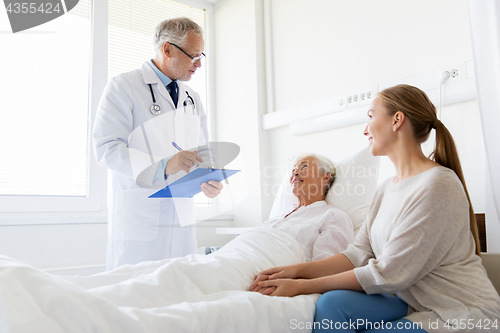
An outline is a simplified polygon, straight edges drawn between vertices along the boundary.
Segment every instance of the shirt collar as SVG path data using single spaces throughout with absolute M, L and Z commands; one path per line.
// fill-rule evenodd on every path
M 327 204 L 325 200 L 320 200 L 306 206 L 301 206 L 299 209 L 299 210 L 303 208 L 307 208 L 316 207 L 322 206 Z M 298 205 L 294 205 L 294 208 L 298 207 L 296 206 Z
M 172 82 L 172 80 L 166 75 L 157 68 L 152 61 L 152 59 L 151 58 L 148 62 L 148 63 L 155 72 L 160 79 L 163 85 L 166 86 Z
M 326 201 L 324 200 L 320 200 L 306 206 L 302 206 L 305 207 L 309 208 L 314 207 L 318 207 L 324 205 L 326 205 Z

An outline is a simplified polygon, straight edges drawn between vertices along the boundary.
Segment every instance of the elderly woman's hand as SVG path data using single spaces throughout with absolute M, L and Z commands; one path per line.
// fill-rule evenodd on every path
M 263 287 L 261 287 L 258 283 L 269 279 L 269 275 L 261 275 L 260 272 L 258 276 L 257 274 L 254 278 L 254 281 L 250 288 L 250 291 L 255 292 L 259 292 L 263 294 L 269 294 L 273 292 L 275 288 L 273 286 L 272 290 L 266 290 L 272 288 Z
M 254 281 L 250 288 L 250 291 L 262 292 L 262 290 L 268 288 L 260 287 L 259 282 L 276 279 L 285 278 L 296 278 L 299 269 L 298 265 L 290 265 L 288 266 L 276 267 L 265 270 L 261 272 L 254 276 Z
M 275 269 L 281 269 L 281 267 L 277 267 L 275 268 L 266 270 L 266 271 L 261 272 L 254 276 L 254 281 L 251 286 L 250 289 L 250 291 L 263 293 L 266 288 L 259 286 L 259 282 L 268 280 L 270 276 L 270 274 L 266 274 L 265 272 Z
M 278 279 L 272 280 L 262 281 L 258 283 L 263 290 L 261 294 L 273 296 L 281 296 L 292 297 L 297 295 L 304 294 L 306 290 L 306 285 L 311 280 L 297 279 Z

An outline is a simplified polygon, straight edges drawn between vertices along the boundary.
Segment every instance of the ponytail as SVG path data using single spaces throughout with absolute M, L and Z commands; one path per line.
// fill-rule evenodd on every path
M 428 138 L 432 129 L 436 130 L 435 148 L 429 157 L 437 163 L 454 171 L 462 183 L 469 205 L 469 209 L 470 229 L 475 242 L 476 254 L 480 256 L 480 246 L 478 234 L 478 229 L 470 198 L 464 178 L 456 147 L 452 136 L 446 127 L 437 119 L 435 107 L 424 92 L 417 88 L 409 85 L 402 84 L 382 90 L 378 95 L 384 103 L 388 111 L 391 115 L 399 111 L 403 112 L 410 121 L 414 132 L 415 138 L 421 143 L 425 142 Z
M 474 212 L 463 174 L 461 165 L 453 138 L 449 131 L 437 118 L 433 125 L 436 131 L 435 149 L 429 157 L 441 165 L 451 169 L 456 173 L 462 184 L 469 204 L 469 209 L 470 229 L 476 245 L 476 254 L 480 256 L 481 251 L 478 233 L 478 229 Z

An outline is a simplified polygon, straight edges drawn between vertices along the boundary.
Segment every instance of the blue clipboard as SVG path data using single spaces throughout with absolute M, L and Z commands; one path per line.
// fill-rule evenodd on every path
M 201 191 L 200 185 L 211 180 L 221 181 L 240 171 L 240 170 L 221 169 L 203 168 L 198 168 L 187 174 L 183 177 L 156 192 L 149 196 L 149 198 L 190 198 Z

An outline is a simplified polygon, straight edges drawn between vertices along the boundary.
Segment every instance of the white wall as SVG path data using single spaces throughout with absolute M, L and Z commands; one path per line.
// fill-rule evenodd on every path
M 344 94 L 365 87 L 396 80 L 472 59 L 472 53 L 468 17 L 467 0 L 417 1 L 400 1 L 396 0 L 374 1 L 359 0 L 347 1 L 317 1 L 305 3 L 293 0 L 272 0 L 272 22 L 276 110 L 280 110 L 309 103 L 317 99 Z M 483 150 L 477 100 L 442 107 L 442 120 L 455 137 L 474 208 L 479 212 L 484 212 L 484 185 Z M 300 137 L 287 136 L 291 150 L 281 143 L 272 142 L 273 156 L 284 158 L 284 151 L 291 154 L 312 149 L 319 153 L 326 151 L 342 156 L 348 151 L 366 146 L 367 140 L 362 136 L 363 124 Z M 275 131 L 281 140 L 285 142 L 283 130 Z M 432 151 L 433 141 L 425 146 L 428 153 Z M 298 91 L 298 86 L 303 86 L 302 91 Z
M 11 257 L 41 269 L 46 269 L 63 274 L 90 274 L 105 270 L 107 235 L 107 222 L 70 224 L 49 224 L 59 217 L 45 217 L 43 222 L 48 224 L 38 225 L 6 225 L 0 226 L 0 254 Z M 216 235 L 215 229 L 219 227 L 230 227 L 234 225 L 229 221 L 204 221 L 197 224 L 198 247 L 215 246 L 222 246 L 232 239 L 234 235 Z
M 275 110 L 282 110 L 296 106 L 306 105 L 320 99 L 349 93 L 358 89 L 408 77 L 472 59 L 468 19 L 467 0 L 376 0 L 320 0 L 312 1 L 290 0 L 271 0 L 270 7 L 272 40 Z M 298 137 L 291 136 L 288 126 L 262 132 L 252 127 L 257 123 L 256 116 L 263 114 L 263 107 L 256 104 L 256 89 L 265 86 L 265 73 L 259 60 L 262 50 L 263 35 L 254 32 L 262 28 L 262 21 L 257 19 L 264 0 L 221 0 L 215 5 L 217 64 L 216 73 L 218 136 L 234 142 L 244 142 L 242 150 L 250 154 L 253 162 L 260 162 L 251 181 L 260 182 L 262 187 L 275 189 L 281 179 L 282 169 L 288 155 L 308 151 L 341 157 L 368 144 L 362 133 L 365 123 Z M 483 150 L 477 103 L 477 99 L 442 107 L 442 119 L 455 137 L 474 207 L 477 212 L 484 212 Z M 251 193 L 248 200 L 234 210 L 234 215 L 243 216 L 250 209 L 260 210 L 263 218 L 269 214 L 273 194 L 260 191 L 260 201 L 257 192 Z M 259 220 L 250 221 L 256 214 L 248 218 L 242 217 L 246 224 L 259 224 Z M 426 151 L 430 152 L 431 142 L 426 145 Z M 257 153 L 264 143 L 266 150 Z M 233 107 L 239 100 L 243 105 Z M 263 165 L 271 166 L 271 173 Z M 390 176 L 390 167 L 384 174 Z
M 413 75 L 472 58 L 468 21 L 467 0 L 442 0 L 438 1 L 426 0 L 380 0 L 376 1 L 364 0 L 320 0 L 312 1 L 290 0 L 271 0 L 275 85 L 276 91 L 275 98 L 277 111 L 299 104 L 306 104 L 312 100 L 373 84 L 387 82 Z M 303 91 L 298 90 L 298 86 L 305 86 Z
M 0 253 L 42 269 L 56 269 L 72 267 L 96 266 L 103 267 L 105 263 L 105 258 L 107 227 L 107 223 L 93 223 L 89 224 L 36 225 L 4 226 L 0 226 Z
M 216 100 L 215 104 L 216 116 L 216 127 L 215 136 L 217 141 L 230 141 L 240 146 L 248 183 L 248 193 L 243 201 L 227 213 L 233 214 L 235 226 L 243 227 L 256 225 L 269 215 L 270 205 L 269 201 L 264 200 L 261 191 L 261 175 L 265 166 L 269 165 L 265 159 L 269 157 L 269 141 L 266 133 L 261 130 L 260 122 L 261 116 L 264 112 L 265 99 L 264 92 L 265 87 L 261 83 L 265 74 L 263 67 L 263 42 L 261 2 L 253 0 L 221 0 L 214 5 L 215 37 L 215 82 Z

